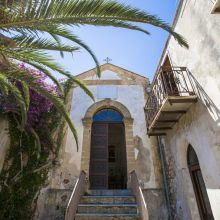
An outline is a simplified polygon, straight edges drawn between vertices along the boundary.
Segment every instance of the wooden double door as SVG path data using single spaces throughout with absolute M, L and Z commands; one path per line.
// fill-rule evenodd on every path
M 90 187 L 92 189 L 105 189 L 122 188 L 126 188 L 126 155 L 125 144 L 124 123 L 101 123 L 93 123 L 92 127 L 91 138 L 90 166 L 90 175 L 89 173 Z

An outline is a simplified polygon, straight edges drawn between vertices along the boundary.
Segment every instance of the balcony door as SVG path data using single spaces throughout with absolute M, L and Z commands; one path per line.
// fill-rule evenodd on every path
M 177 83 L 176 84 L 175 79 L 174 72 L 172 70 L 172 66 L 169 57 L 167 56 L 161 68 L 162 74 L 162 80 L 165 91 L 168 95 L 173 96 L 178 96 L 179 94 Z
M 192 181 L 195 194 L 197 202 L 200 215 L 201 219 L 204 220 L 214 220 L 208 196 L 205 184 L 201 171 L 198 159 L 196 154 L 192 146 L 190 145 L 189 144 L 188 151 L 188 165 L 190 174 Z
M 115 110 L 111 109 L 102 109 L 94 115 L 93 120 L 91 135 L 91 142 L 90 165 L 90 171 L 89 176 L 91 189 L 121 189 L 126 188 L 127 176 L 126 150 L 125 145 L 125 134 L 123 121 L 123 117 L 120 113 Z

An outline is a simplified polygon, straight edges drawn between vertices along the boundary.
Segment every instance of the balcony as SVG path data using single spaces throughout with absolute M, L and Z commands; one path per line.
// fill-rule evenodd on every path
M 148 127 L 148 136 L 155 136 L 166 135 L 167 131 L 171 130 L 173 126 L 177 123 L 181 116 L 187 112 L 187 111 L 193 103 L 197 102 L 197 97 L 195 91 L 195 86 L 192 78 L 188 71 L 186 67 L 168 67 L 170 68 L 161 67 L 152 84 L 152 88 L 147 101 L 145 108 Z

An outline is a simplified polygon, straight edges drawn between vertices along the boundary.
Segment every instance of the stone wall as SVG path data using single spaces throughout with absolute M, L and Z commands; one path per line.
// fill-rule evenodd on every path
M 65 212 L 72 190 L 62 189 L 52 189 L 49 188 L 42 190 L 38 200 L 34 218 L 36 220 L 64 220 Z
M 167 220 L 168 218 L 167 208 L 164 196 L 164 191 L 162 188 L 159 188 L 155 189 L 145 189 L 144 188 L 143 193 L 147 206 L 149 215 L 149 219 L 152 220 Z

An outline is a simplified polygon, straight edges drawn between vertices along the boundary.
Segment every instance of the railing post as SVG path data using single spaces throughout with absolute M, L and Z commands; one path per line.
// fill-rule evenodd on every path
M 130 173 L 131 189 L 136 198 L 137 202 L 141 217 L 142 220 L 149 220 L 149 215 L 147 207 L 147 205 L 144 198 L 143 193 L 139 184 L 138 178 L 135 171 L 133 171 Z
M 76 213 L 78 204 L 82 195 L 84 195 L 86 188 L 86 173 L 83 171 L 81 171 L 81 172 L 78 179 L 72 192 L 69 200 L 68 203 L 65 214 L 65 220 L 74 220 L 75 218 Z
M 146 113 L 147 117 L 148 125 L 150 125 L 161 106 L 166 98 L 170 96 L 188 96 L 195 95 L 195 85 L 192 77 L 186 67 L 173 67 L 169 69 L 164 69 L 161 67 L 157 73 L 152 84 L 152 91 L 147 100 L 146 107 Z

